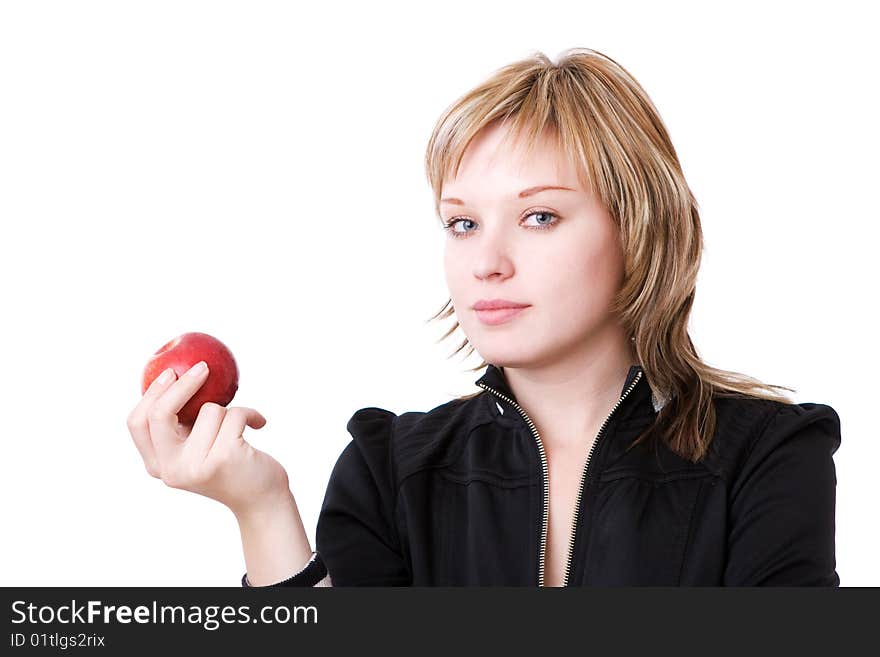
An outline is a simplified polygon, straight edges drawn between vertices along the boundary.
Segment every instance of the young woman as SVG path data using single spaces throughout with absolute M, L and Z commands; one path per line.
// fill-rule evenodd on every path
M 595 50 L 571 49 L 553 63 L 540 53 L 505 67 L 450 106 L 440 118 L 428 143 L 425 166 L 446 235 L 445 270 L 451 298 L 433 319 L 453 316 L 466 337 L 455 353 L 467 346 L 482 355 L 480 390 L 427 411 L 396 414 L 374 406 L 358 410 L 346 425 L 353 438 L 334 466 L 318 520 L 315 551 L 310 547 L 283 466 L 242 439 L 244 425 L 258 428 L 266 422 L 256 410 L 205 404 L 190 434 L 174 416 L 204 381 L 205 372 L 155 382 L 129 416 L 129 428 L 150 472 L 172 486 L 207 495 L 229 506 L 239 521 L 247 569 L 243 586 L 384 585 L 840 585 L 835 568 L 835 469 L 832 456 L 840 444 L 839 417 L 829 405 L 793 402 L 776 390 L 792 390 L 708 366 L 699 357 L 687 331 L 702 247 L 699 213 L 666 130 L 647 94 L 623 67 Z

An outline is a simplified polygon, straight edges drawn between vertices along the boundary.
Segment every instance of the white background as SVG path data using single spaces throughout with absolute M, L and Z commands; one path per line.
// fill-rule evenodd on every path
M 232 348 L 241 370 L 240 390 L 232 405 L 254 406 L 268 418 L 267 427 L 244 436 L 285 464 L 311 541 L 330 470 L 349 439 L 345 422 L 361 406 L 423 411 L 475 389 L 477 356 L 447 358 L 463 335 L 435 344 L 452 322 L 425 323 L 448 299 L 442 267 L 443 238 L 423 168 L 424 150 L 435 122 L 447 105 L 503 65 L 539 50 L 553 58 L 569 46 L 591 47 L 615 58 L 643 85 L 662 114 L 700 208 L 706 244 L 690 332 L 706 362 L 797 389 L 796 400 L 830 403 L 841 415 L 843 442 L 837 454 L 837 560 L 842 586 L 880 585 L 878 518 L 877 340 L 878 128 L 876 29 L 863 2 L 660 3 L 608 2 L 277 3 L 257 2 L 30 2 L 0 4 L 0 273 L 2 277 L 2 415 L 0 583 L 4 585 L 237 585 L 245 567 L 233 514 L 213 500 L 167 487 L 147 474 L 124 421 L 140 397 L 140 375 L 147 358 L 164 342 L 185 331 L 210 332 Z

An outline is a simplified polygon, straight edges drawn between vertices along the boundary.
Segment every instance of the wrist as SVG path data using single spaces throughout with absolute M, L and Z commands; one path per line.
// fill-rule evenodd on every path
M 300 572 L 313 554 L 293 494 L 289 490 L 275 498 L 268 498 L 236 514 L 240 531 L 245 560 L 247 579 L 252 586 L 263 586 L 286 580 L 294 573 Z
M 240 524 L 254 525 L 266 522 L 271 522 L 272 518 L 281 515 L 288 515 L 292 509 L 296 510 L 296 503 L 291 490 L 287 487 L 276 491 L 269 493 L 258 499 L 251 499 L 248 504 L 237 507 L 229 507 Z

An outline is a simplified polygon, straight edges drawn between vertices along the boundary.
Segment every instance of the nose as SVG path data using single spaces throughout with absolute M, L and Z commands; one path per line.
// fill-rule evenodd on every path
M 501 230 L 492 231 L 484 229 L 478 240 L 474 240 L 475 249 L 472 255 L 474 259 L 473 272 L 475 278 L 482 280 L 494 278 L 506 278 L 513 274 L 514 268 L 509 245 Z
M 474 276 L 479 280 L 490 280 L 493 278 L 505 279 L 512 275 L 514 268 L 511 258 L 505 253 L 498 250 L 486 249 L 482 249 L 476 257 L 475 263 L 473 269 Z

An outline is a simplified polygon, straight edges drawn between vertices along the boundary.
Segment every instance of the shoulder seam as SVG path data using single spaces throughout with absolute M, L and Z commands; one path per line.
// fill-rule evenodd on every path
M 731 473 L 730 478 L 731 482 L 735 481 L 739 476 L 742 469 L 750 457 L 758 443 L 764 436 L 768 428 L 774 419 L 778 417 L 785 405 L 782 405 L 774 411 L 767 414 L 767 418 L 764 421 L 759 430 L 756 431 L 754 437 L 750 442 L 748 447 L 745 453 L 737 465 L 737 469 L 735 473 Z
M 452 456 L 446 461 L 437 464 L 421 466 L 413 471 L 406 474 L 396 486 L 395 496 L 399 497 L 399 491 L 407 479 L 426 470 L 446 467 L 452 463 L 460 456 L 460 452 Z M 478 423 L 472 426 L 468 431 L 467 437 L 463 440 L 461 449 L 463 450 L 466 442 L 474 431 L 480 427 L 492 423 L 494 420 L 490 418 L 484 422 Z
M 397 473 L 395 443 L 396 428 L 399 414 L 395 413 L 392 420 L 389 438 L 389 454 L 391 478 L 393 486 L 393 498 L 391 523 L 398 551 L 402 551 L 402 543 L 397 524 L 400 485 L 397 481 Z

